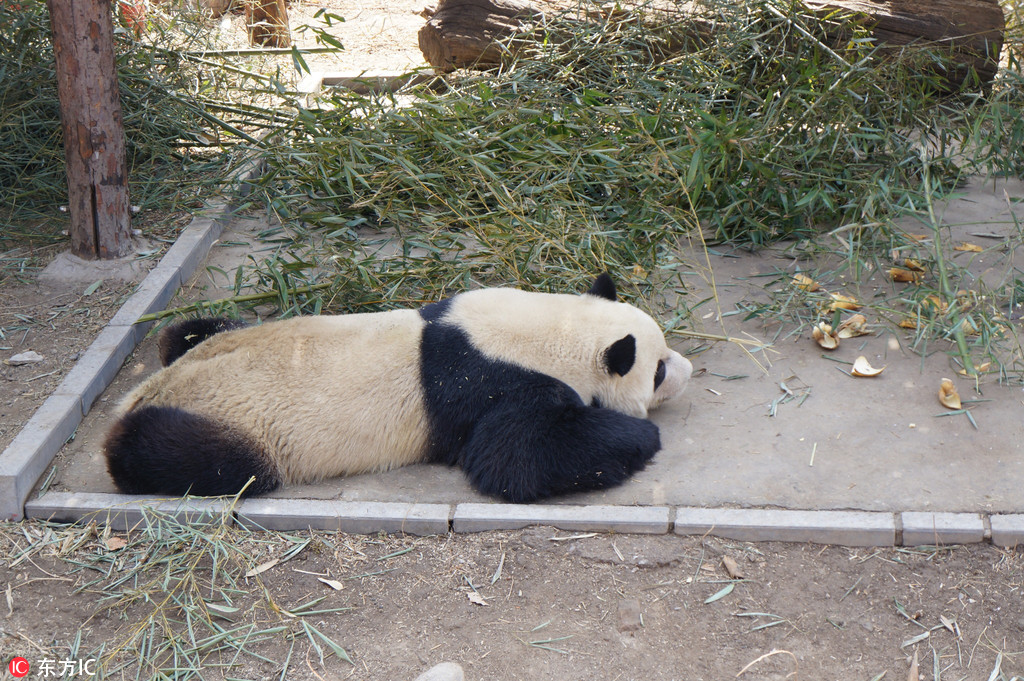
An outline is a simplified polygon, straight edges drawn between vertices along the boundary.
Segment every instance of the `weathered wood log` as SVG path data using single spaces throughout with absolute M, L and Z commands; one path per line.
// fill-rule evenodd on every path
M 108 259 L 126 256 L 132 250 L 125 141 L 114 52 L 113 29 L 110 0 L 48 0 L 56 67 L 56 75 L 67 169 L 71 246 L 73 254 L 84 259 Z
M 966 75 L 972 67 L 982 85 L 992 80 L 997 69 L 1005 25 L 1004 15 L 998 0 L 805 0 L 805 7 L 823 17 L 838 10 L 855 14 L 887 53 L 892 53 L 916 44 L 944 50 L 956 66 L 944 74 L 952 89 L 959 89 Z M 499 44 L 516 35 L 526 37 L 537 22 L 567 8 L 567 0 L 441 0 L 418 36 L 419 46 L 427 62 L 437 70 L 447 72 L 461 68 L 490 68 L 501 64 L 509 56 Z M 653 6 L 657 14 L 671 16 L 682 24 L 692 26 L 691 37 L 707 36 L 714 26 L 701 13 L 701 3 L 671 2 Z M 682 49 L 695 41 L 683 40 L 676 46 Z M 846 37 L 837 35 L 835 40 L 840 43 Z
M 245 15 L 250 44 L 270 47 L 283 48 L 291 45 L 289 24 L 285 0 L 244 0 Z
M 1004 11 L 997 0 L 804 0 L 806 7 L 821 15 L 838 9 L 859 14 L 884 52 L 895 53 L 914 45 L 932 48 L 948 57 L 952 68 L 943 73 L 953 90 L 961 89 L 972 68 L 975 73 L 981 85 L 991 82 L 997 72 L 1005 27 Z
M 500 64 L 503 60 L 503 51 L 498 42 L 524 30 L 529 23 L 543 18 L 542 11 L 523 0 L 442 0 L 437 9 L 418 33 L 419 46 L 427 62 L 437 70 L 448 72 L 459 68 L 490 67 Z

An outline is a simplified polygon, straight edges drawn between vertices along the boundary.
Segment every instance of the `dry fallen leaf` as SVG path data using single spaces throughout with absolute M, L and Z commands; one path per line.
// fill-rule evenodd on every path
M 897 267 L 894 267 L 889 270 L 890 279 L 896 282 L 911 283 L 916 283 L 922 280 L 922 274 L 919 272 Z
M 948 304 L 936 294 L 930 294 L 921 301 L 921 306 L 922 310 L 930 314 L 937 314 L 944 315 L 948 310 Z
M 466 592 L 468 598 L 471 603 L 482 606 L 487 606 L 488 604 L 486 600 L 478 593 L 474 591 Z
M 830 295 L 833 300 L 830 306 L 831 310 L 845 309 L 848 310 L 859 310 L 862 306 L 856 299 L 842 294 L 832 293 Z
M 979 245 L 967 242 L 962 242 L 954 247 L 954 251 L 971 252 L 983 252 L 984 249 Z
M 276 566 L 280 561 L 276 557 L 255 567 L 246 572 L 244 576 L 246 578 L 254 577 Z
M 336 591 L 344 590 L 344 584 L 336 580 L 326 579 L 318 576 L 318 581 L 328 586 Z
M 965 368 L 958 369 L 958 373 L 962 376 L 969 377 L 975 374 L 979 374 L 987 372 L 991 367 L 991 361 L 987 361 L 980 364 L 974 364 L 974 374 L 969 373 Z
M 127 546 L 127 541 L 121 537 L 111 536 L 105 540 L 105 545 L 108 551 L 116 551 L 122 549 Z
M 919 670 L 918 651 L 915 649 L 914 655 L 911 664 L 907 677 L 907 681 L 919 681 Z
M 799 273 L 794 275 L 793 274 L 792 283 L 799 289 L 811 292 L 819 290 L 820 288 L 819 284 L 806 275 Z
M 918 325 L 916 320 L 912 318 L 903 318 L 898 324 L 899 327 L 907 329 L 917 329 Z
M 836 332 L 837 338 L 844 339 L 864 335 L 871 335 L 873 332 L 867 328 L 866 317 L 860 314 L 855 314 L 840 324 Z
M 904 258 L 895 264 L 897 264 L 912 271 L 921 272 L 925 272 L 926 270 L 925 266 L 918 260 L 911 258 Z
M 828 350 L 833 350 L 839 346 L 839 338 L 833 332 L 832 326 L 825 322 L 821 322 L 812 329 L 812 337 L 820 346 Z
M 722 558 L 724 568 L 731 579 L 741 579 L 745 576 L 739 567 L 736 560 L 727 555 Z
M 877 369 L 873 368 L 868 361 L 865 356 L 859 356 L 854 362 L 851 373 L 853 376 L 864 377 L 873 377 L 879 375 L 885 368 L 884 366 Z
M 939 398 L 940 402 L 949 409 L 961 409 L 962 407 L 959 395 L 952 380 L 947 378 L 943 378 L 940 385 Z

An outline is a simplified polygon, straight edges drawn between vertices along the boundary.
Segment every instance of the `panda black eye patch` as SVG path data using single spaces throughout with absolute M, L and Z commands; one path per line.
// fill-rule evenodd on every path
M 665 364 L 663 360 L 659 360 L 657 366 L 654 378 L 654 388 L 656 391 L 666 377 L 666 368 Z

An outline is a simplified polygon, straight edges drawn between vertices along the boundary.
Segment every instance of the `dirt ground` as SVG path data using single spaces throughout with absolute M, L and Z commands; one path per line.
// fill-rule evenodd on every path
M 231 533 L 224 540 L 246 549 L 248 563 L 220 565 L 241 587 L 231 594 L 237 613 L 212 622 L 244 641 L 246 631 L 275 630 L 275 635 L 241 646 L 258 654 L 198 653 L 206 678 L 371 679 L 403 681 L 444 660 L 461 663 L 469 681 L 531 679 L 802 679 L 807 680 L 1024 679 L 1024 553 L 985 545 L 916 549 L 856 549 L 790 544 L 745 544 L 708 537 L 575 535 L 541 527 L 523 531 L 429 537 L 362 537 L 303 532 L 276 535 Z M 169 597 L 176 593 L 178 573 L 171 574 L 173 560 L 153 560 L 147 580 L 118 583 L 119 574 L 150 558 L 138 531 L 113 535 L 27 523 L 0 525 L 0 661 L 24 656 L 33 668 L 27 678 L 46 677 L 44 661 L 87 660 L 103 645 L 109 652 L 127 644 L 141 626 L 167 626 L 180 641 L 201 640 L 211 631 L 189 631 Z M 0 359 L 33 349 L 44 359 L 21 367 L 0 363 L 0 448 L 5 447 L 131 290 L 123 284 L 42 286 L 29 274 L 0 280 Z M 424 3 L 331 0 L 324 5 L 344 17 L 346 53 L 322 65 L 325 70 L 399 69 L 419 63 L 415 40 Z M 304 622 L 345 648 L 352 664 L 328 653 L 322 661 Z M 136 677 L 136 668 L 103 668 L 109 678 Z M 242 574 L 275 558 L 281 562 L 247 579 Z M 302 615 L 300 606 L 321 597 L 314 614 Z M 122 606 L 119 599 L 144 594 L 150 600 Z M 304 11 L 291 6 L 293 27 Z M 149 649 L 142 657 L 158 660 L 160 651 Z M 139 678 L 152 678 L 154 670 L 143 667 Z M 195 572 L 210 572 L 207 560 Z M 123 651 L 110 660 L 130 660 Z
M 931 679 L 1018 679 L 1024 667 L 1024 555 L 981 546 L 932 549 L 852 549 L 806 545 L 733 543 L 716 538 L 571 534 L 543 528 L 522 531 L 421 538 L 316 534 L 304 551 L 253 578 L 231 603 L 244 613 L 220 626 L 243 631 L 283 626 L 284 631 L 249 648 L 270 661 L 224 653 L 201 657 L 206 678 L 276 678 L 287 661 L 287 679 L 410 679 L 441 661 L 458 662 L 472 681 L 533 679 L 710 680 L 732 678 L 772 680 Z M 118 571 L 139 556 L 94 535 L 57 559 L 58 544 L 20 561 L 16 558 L 29 539 L 45 541 L 39 525 L 0 527 L 6 560 L 0 569 L 8 603 L 0 605 L 0 652 L 36 661 L 73 656 L 67 648 L 81 631 L 79 651 L 120 647 L 151 615 L 165 592 L 152 584 L 116 585 Z M 281 614 L 322 596 L 316 610 L 346 609 L 309 617 L 311 625 L 345 649 L 352 663 L 328 655 L 322 664 L 296 617 Z M 251 552 L 253 566 L 283 555 L 308 533 L 276 537 Z M 152 602 L 123 608 L 111 594 L 127 593 L 151 589 Z M 81 565 L 113 565 L 111 577 Z M 165 584 L 162 564 L 152 568 L 155 584 Z M 732 579 L 723 564 L 728 557 L 742 577 Z M 199 640 L 211 633 L 201 629 L 191 636 Z M 919 675 L 910 674 L 916 655 Z

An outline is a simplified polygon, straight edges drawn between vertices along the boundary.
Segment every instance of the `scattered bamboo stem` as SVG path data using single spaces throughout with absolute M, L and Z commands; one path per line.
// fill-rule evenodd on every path
M 279 298 L 283 293 L 279 290 L 272 290 L 266 292 L 240 295 L 213 300 L 200 301 L 186 305 L 140 316 L 135 323 L 145 323 L 155 321 L 174 316 L 181 316 L 199 311 L 205 308 L 212 308 L 227 304 L 249 303 Z M 327 282 L 318 284 L 287 289 L 282 292 L 289 296 L 308 293 L 329 288 L 333 285 Z

